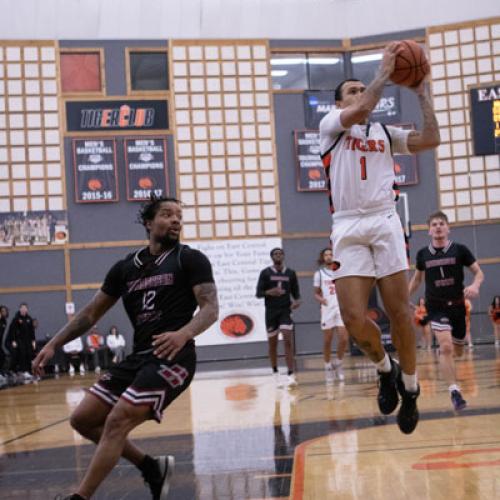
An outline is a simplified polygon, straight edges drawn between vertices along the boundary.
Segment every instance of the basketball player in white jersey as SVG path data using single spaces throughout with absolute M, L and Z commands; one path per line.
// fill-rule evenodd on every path
M 332 267 L 333 263 L 333 254 L 330 248 L 326 248 L 321 251 L 318 263 L 321 266 L 319 270 L 315 272 L 313 279 L 314 295 L 315 299 L 321 304 L 321 328 L 324 334 L 323 353 L 325 365 L 325 377 L 327 383 L 333 382 L 336 376 L 340 382 L 344 381 L 343 360 L 347 345 L 348 337 L 347 331 L 341 317 L 340 310 L 336 294 L 334 278 Z M 332 342 L 335 333 L 337 336 L 337 358 L 332 365 L 331 358 L 331 352 Z
M 331 200 L 333 253 L 336 260 L 335 282 L 343 320 L 349 333 L 376 366 L 379 373 L 378 405 L 382 413 L 389 414 L 395 410 L 399 402 L 398 391 L 402 398 L 397 418 L 400 431 L 411 434 L 417 425 L 419 416 L 416 403 L 419 392 L 416 371 L 416 346 L 409 305 L 407 271 L 408 266 L 402 227 L 395 209 L 393 153 L 413 153 L 437 147 L 440 142 L 438 125 L 424 82 L 413 88 L 418 98 L 423 116 L 422 131 L 410 131 L 369 122 L 369 116 L 382 95 L 383 89 L 394 69 L 396 56 L 400 50 L 399 43 L 393 42 L 386 47 L 377 75 L 367 87 L 358 80 L 343 81 L 335 90 L 336 107 L 320 122 L 320 144 L 323 161 L 326 168 Z M 375 282 L 378 286 L 390 322 L 393 341 L 398 350 L 401 367 L 389 357 L 382 346 L 380 329 L 367 316 L 368 299 Z

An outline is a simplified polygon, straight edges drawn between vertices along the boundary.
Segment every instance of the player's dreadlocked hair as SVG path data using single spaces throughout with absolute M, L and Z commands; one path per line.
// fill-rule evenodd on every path
M 153 220 L 162 202 L 172 202 L 181 205 L 183 204 L 175 198 L 171 197 L 161 197 L 151 194 L 150 199 L 142 205 L 138 213 L 137 222 L 141 224 L 146 228 L 146 231 L 149 235 L 149 231 L 146 227 L 147 221 Z

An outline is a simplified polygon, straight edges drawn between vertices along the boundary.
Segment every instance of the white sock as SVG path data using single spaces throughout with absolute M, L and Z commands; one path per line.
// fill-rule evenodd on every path
M 376 368 L 378 372 L 387 373 L 391 371 L 391 364 L 389 355 L 386 352 L 383 360 L 379 361 L 380 362 L 375 363 Z
M 458 385 L 456 384 L 451 384 L 449 387 L 449 391 L 450 393 L 454 391 L 455 391 L 455 390 L 460 392 L 460 389 Z
M 334 367 L 332 367 L 332 363 L 330 362 L 325 362 L 325 366 L 324 364 L 326 370 L 330 370 Z
M 418 388 L 417 381 L 417 374 L 409 375 L 403 372 L 402 373 L 402 378 L 405 388 L 406 392 L 417 392 Z

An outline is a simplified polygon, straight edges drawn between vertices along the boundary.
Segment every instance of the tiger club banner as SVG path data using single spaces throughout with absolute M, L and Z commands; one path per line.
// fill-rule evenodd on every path
M 257 282 L 262 269 L 271 265 L 270 252 L 273 248 L 281 246 L 281 238 L 260 238 L 251 239 L 189 242 L 189 245 L 205 253 L 213 266 L 214 278 L 217 285 L 220 308 L 219 318 L 216 324 L 204 333 L 196 338 L 196 345 L 212 345 L 231 344 L 262 341 L 267 341 L 265 318 L 264 299 L 257 299 L 255 295 Z
M 113 202 L 118 200 L 118 190 L 116 166 L 116 147 L 115 140 L 111 139 L 73 139 L 73 160 L 75 183 L 75 201 L 78 203 L 88 203 Z

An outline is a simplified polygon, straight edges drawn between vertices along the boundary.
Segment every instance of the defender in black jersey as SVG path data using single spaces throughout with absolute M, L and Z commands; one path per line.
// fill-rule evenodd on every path
M 440 361 L 443 378 L 448 382 L 453 404 L 456 410 L 463 409 L 466 405 L 456 381 L 455 369 L 453 356 L 462 356 L 466 332 L 466 316 L 465 299 L 478 297 L 480 285 L 484 278 L 483 274 L 474 256 L 466 246 L 450 241 L 448 237 L 450 233 L 447 216 L 442 212 L 436 212 L 430 216 L 428 221 L 431 240 L 429 245 L 419 250 L 416 257 L 416 270 L 409 284 L 409 291 L 410 295 L 416 291 L 425 277 L 425 297 L 428 317 L 432 330 L 439 344 Z M 473 284 L 464 288 L 464 267 L 468 267 L 474 276 Z
M 270 253 L 273 265 L 261 271 L 257 285 L 256 297 L 265 299 L 265 318 L 268 337 L 270 359 L 277 385 L 281 386 L 277 364 L 277 355 L 278 335 L 281 330 L 285 345 L 285 355 L 288 368 L 288 386 L 296 386 L 297 382 L 294 374 L 293 339 L 293 322 L 290 311 L 300 306 L 300 294 L 298 282 L 295 271 L 285 266 L 284 261 L 284 251 L 280 248 L 275 248 Z
M 76 493 L 66 498 L 75 499 L 89 499 L 122 455 L 140 469 L 154 499 L 166 498 L 174 461 L 174 456 L 150 457 L 126 439 L 130 431 L 148 419 L 160 421 L 163 410 L 189 386 L 195 371 L 196 356 L 193 338 L 200 334 L 216 321 L 218 313 L 217 295 L 210 263 L 203 253 L 179 243 L 182 220 L 182 209 L 177 199 L 153 198 L 140 211 L 140 219 L 149 235 L 149 246 L 132 253 L 115 264 L 107 274 L 101 289 L 94 297 L 42 350 L 33 362 L 34 372 L 40 374 L 58 347 L 81 335 L 93 325 L 121 298 L 134 330 L 133 354 L 101 376 L 71 416 L 71 424 L 79 433 L 98 444 L 90 465 Z

